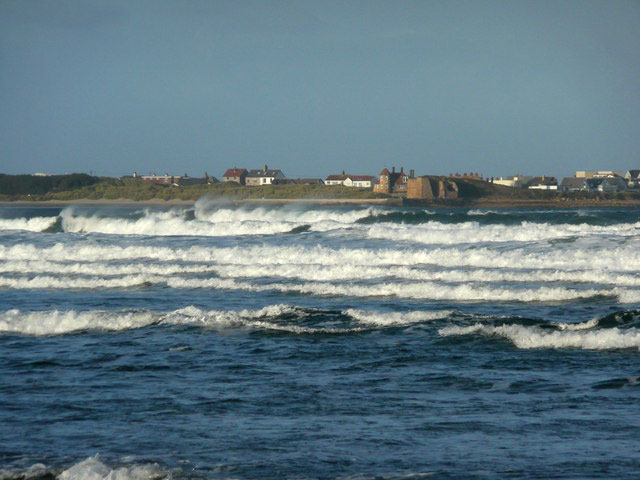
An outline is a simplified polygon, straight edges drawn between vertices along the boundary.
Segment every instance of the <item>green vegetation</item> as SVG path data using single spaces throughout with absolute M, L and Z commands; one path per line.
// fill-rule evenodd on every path
M 90 184 L 76 185 L 66 190 L 55 189 L 26 191 L 0 187 L 0 200 L 65 201 L 74 200 L 123 199 L 137 201 L 157 199 L 164 200 L 195 200 L 204 196 L 235 199 L 339 199 L 354 198 L 358 199 L 375 198 L 385 198 L 389 196 L 373 193 L 371 189 L 339 186 L 311 185 L 268 185 L 256 187 L 247 187 L 232 183 L 203 184 L 186 186 L 166 186 L 134 178 L 119 179 L 103 177 Z M 30 176 L 5 176 L 9 179 L 8 185 L 11 178 Z M 32 177 L 36 178 L 54 178 L 52 177 Z
M 0 174 L 0 195 L 9 196 L 32 195 L 43 195 L 48 193 L 61 192 L 72 190 L 95 184 L 100 180 L 96 177 L 93 177 L 86 174 L 76 173 L 68 175 L 55 175 L 47 176 L 25 175 L 12 175 Z

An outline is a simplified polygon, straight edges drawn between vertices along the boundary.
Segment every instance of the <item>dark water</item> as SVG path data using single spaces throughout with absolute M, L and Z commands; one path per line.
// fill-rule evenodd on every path
M 129 207 L 57 209 L 7 207 L 0 210 L 0 478 L 59 477 L 63 480 L 143 480 L 155 478 L 572 478 L 640 478 L 640 274 L 640 209 L 497 210 L 489 211 L 361 208 L 240 208 L 201 202 L 193 209 L 142 209 Z

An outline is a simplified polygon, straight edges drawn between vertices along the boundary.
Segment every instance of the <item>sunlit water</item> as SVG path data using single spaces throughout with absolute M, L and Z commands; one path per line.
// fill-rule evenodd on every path
M 194 208 L 86 207 L 0 207 L 0 479 L 59 477 L 63 480 L 148 480 L 158 478 L 521 478 L 634 478 L 640 476 L 640 214 L 640 209 L 558 209 L 435 210 L 373 207 L 241 207 L 202 200 Z

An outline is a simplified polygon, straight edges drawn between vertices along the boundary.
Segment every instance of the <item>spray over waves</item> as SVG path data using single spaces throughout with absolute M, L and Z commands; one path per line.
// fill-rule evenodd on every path
M 0 218 L 0 231 L 9 230 L 21 230 L 35 232 L 42 232 L 52 227 L 57 221 L 59 217 L 35 217 L 31 218 L 20 218 L 10 219 Z
M 311 209 L 298 206 L 276 207 L 234 207 L 200 199 L 195 205 L 194 210 L 176 208 L 166 211 L 147 209 L 143 210 L 142 215 L 135 218 L 103 215 L 99 212 L 89 215 L 78 213 L 74 207 L 67 207 L 60 214 L 62 221 L 62 228 L 65 232 L 80 233 L 96 233 L 117 235 L 170 236 L 182 235 L 193 236 L 270 235 L 290 232 L 305 226 L 314 231 L 325 231 L 349 226 L 360 218 L 369 216 L 377 212 L 374 208 L 342 210 L 332 209 Z

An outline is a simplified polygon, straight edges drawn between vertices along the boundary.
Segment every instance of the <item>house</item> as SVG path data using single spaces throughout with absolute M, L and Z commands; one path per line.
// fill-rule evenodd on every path
M 341 174 L 333 174 L 328 176 L 324 181 L 325 185 L 343 185 L 345 180 L 347 176 L 343 170 Z
M 458 187 L 456 183 L 450 180 L 431 176 L 424 176 L 416 177 L 410 176 L 407 181 L 407 199 L 432 199 L 436 198 L 443 199 L 454 199 L 458 198 Z
M 575 178 L 584 178 L 588 179 L 595 178 L 603 178 L 622 177 L 621 172 L 611 171 L 576 171 Z
M 344 181 L 343 185 L 348 187 L 367 188 L 371 188 L 374 182 L 374 177 L 365 175 L 347 175 Z
M 393 166 L 391 172 L 385 167 L 381 172 L 378 181 L 375 182 L 373 191 L 379 193 L 406 195 L 407 191 L 407 182 L 409 178 L 414 176 L 413 169 L 408 176 L 401 167 L 400 172 L 396 172 Z
M 324 183 L 327 185 L 343 185 L 349 187 L 367 188 L 371 188 L 374 182 L 375 177 L 366 175 L 358 175 L 346 174 L 343 170 L 342 174 L 335 174 L 329 175 L 326 179 Z
M 165 185 L 171 185 L 175 184 L 177 185 L 179 181 L 182 177 L 180 176 L 175 176 L 171 175 L 171 176 L 166 173 L 162 176 L 159 176 L 154 173 L 151 175 L 145 175 L 138 177 L 144 181 L 148 181 L 153 183 Z
M 614 193 L 624 191 L 627 189 L 627 184 L 622 177 L 607 177 L 602 179 L 602 182 L 599 187 L 599 191 L 607 193 Z
M 526 184 L 528 189 L 545 190 L 558 190 L 558 184 L 556 178 L 551 176 L 543 176 L 541 177 L 535 177 Z
M 245 168 L 239 168 L 235 167 L 229 169 L 224 173 L 222 182 L 234 182 L 244 186 L 245 180 L 248 173 Z
M 521 187 L 531 180 L 534 177 L 519 175 L 504 177 L 500 177 L 496 179 L 493 179 L 492 183 L 505 186 L 516 188 Z
M 640 187 L 640 170 L 628 170 L 624 177 L 626 181 L 629 188 L 633 188 Z
M 280 180 L 286 178 L 281 170 L 268 169 L 268 167 L 265 163 L 263 169 L 257 170 L 252 170 L 246 175 L 245 180 L 245 184 L 248 186 L 256 186 L 273 184 L 276 179 Z
M 587 189 L 586 183 L 587 179 L 586 178 L 570 177 L 565 177 L 558 188 L 560 191 L 565 192 L 582 191 Z

